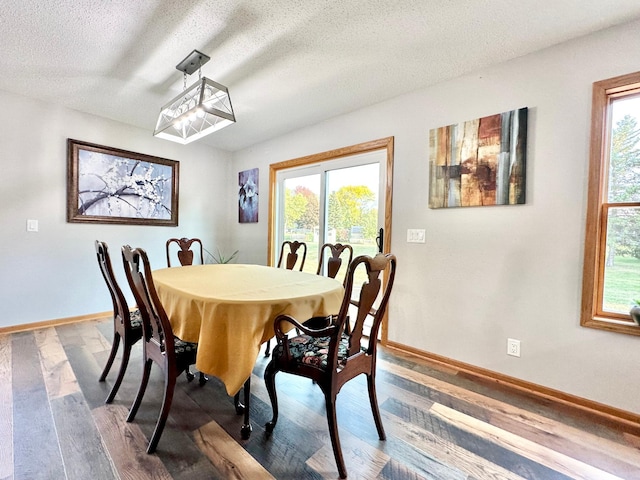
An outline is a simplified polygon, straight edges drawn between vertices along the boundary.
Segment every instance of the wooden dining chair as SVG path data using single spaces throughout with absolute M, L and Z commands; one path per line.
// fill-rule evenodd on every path
M 388 303 L 396 272 L 396 257 L 391 254 L 379 254 L 372 258 L 364 255 L 356 257 L 349 266 L 346 278 L 344 298 L 339 312 L 324 329 L 311 329 L 289 315 L 280 315 L 275 319 L 274 326 L 277 342 L 270 361 L 264 372 L 265 383 L 272 405 L 273 417 L 265 426 L 267 435 L 272 434 L 278 419 L 278 407 L 275 384 L 275 375 L 280 371 L 310 378 L 320 387 L 324 395 L 330 436 L 340 478 L 346 478 L 347 474 L 339 439 L 336 414 L 336 398 L 343 385 L 360 374 L 366 374 L 371 409 L 380 440 L 386 439 L 378 406 L 375 386 L 377 341 L 379 328 Z M 363 284 L 356 302 L 357 312 L 352 316 L 352 327 L 349 333 L 345 331 L 354 285 L 354 278 L 357 270 L 365 270 L 367 279 Z M 364 322 L 368 315 L 373 316 L 373 323 L 366 346 L 362 346 Z M 285 322 L 291 323 L 302 332 L 299 336 L 288 337 L 285 332 Z M 382 277 L 384 272 L 388 272 L 385 285 Z M 382 292 L 377 309 L 373 306 Z
M 284 268 L 291 270 L 297 269 L 302 271 L 305 263 L 307 251 L 307 247 L 306 243 L 297 241 L 284 241 L 281 246 L 279 258 L 277 266 L 278 268 L 282 268 L 283 260 L 285 264 Z M 298 249 L 302 249 L 302 256 L 299 264 L 299 268 L 295 268 L 300 257 L 298 253 Z M 285 251 L 286 253 L 286 261 L 285 258 Z
M 302 271 L 306 259 L 307 247 L 306 243 L 297 241 L 284 241 L 281 246 L 279 258 L 277 265 L 278 268 L 282 268 L 283 260 L 285 264 L 284 268 L 290 270 L 294 270 L 299 258 L 298 250 L 302 248 L 302 255 L 298 270 Z M 266 343 L 264 356 L 267 357 L 270 355 L 271 340 L 269 339 Z M 285 251 L 286 253 L 286 262 L 285 259 Z
M 117 282 L 113 271 L 107 243 L 96 240 L 95 246 L 98 263 L 112 300 L 113 308 L 113 323 L 114 329 L 112 346 L 110 354 L 99 381 L 104 382 L 111 368 L 115 358 L 121 341 L 123 345 L 123 352 L 119 372 L 109 394 L 104 403 L 112 402 L 122 382 L 130 357 L 132 347 L 142 336 L 142 324 L 139 309 L 130 311 L 123 293 Z
M 199 258 L 200 264 L 204 264 L 203 244 L 199 238 L 195 238 L 189 239 L 184 237 L 182 238 L 170 238 L 166 243 L 166 249 L 167 267 L 171 267 L 171 255 L 170 253 L 172 244 L 176 243 L 179 249 L 177 252 L 177 256 L 181 266 L 192 265 L 194 261 L 194 248 L 196 253 L 199 253 Z
M 147 449 L 147 453 L 154 453 L 166 422 L 172 402 L 177 377 L 183 372 L 188 372 L 188 367 L 196 362 L 197 344 L 184 341 L 174 336 L 168 317 L 158 297 L 153 281 L 151 267 L 146 252 L 139 248 L 133 249 L 127 245 L 122 247 L 122 255 L 126 276 L 138 304 L 142 320 L 143 338 L 143 356 L 144 366 L 142 379 L 135 399 L 127 417 L 127 422 L 133 421 L 139 408 L 149 380 L 152 364 L 156 363 L 164 373 L 164 392 L 162 404 L 158 419 Z M 201 376 L 200 386 L 204 384 L 203 377 Z M 188 376 L 190 382 L 194 375 Z
M 317 274 L 319 275 L 323 273 L 330 278 L 336 278 L 343 264 L 346 265 L 345 272 L 353 259 L 353 249 L 351 245 L 338 243 L 334 244 L 326 243 L 320 248 L 320 255 L 318 265 Z M 325 263 L 325 252 L 328 252 L 327 258 Z M 346 282 L 346 273 L 343 282 Z M 346 258 L 346 262 L 342 261 Z

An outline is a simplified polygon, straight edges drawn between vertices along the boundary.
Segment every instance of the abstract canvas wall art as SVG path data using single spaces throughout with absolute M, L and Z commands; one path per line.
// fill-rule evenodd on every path
M 525 204 L 527 107 L 439 128 L 430 130 L 429 144 L 430 152 L 430 173 L 429 208 L 476 206 Z
M 238 197 L 239 207 L 239 223 L 254 223 L 258 222 L 258 181 L 259 169 L 255 168 L 245 171 L 239 172 L 239 193 Z

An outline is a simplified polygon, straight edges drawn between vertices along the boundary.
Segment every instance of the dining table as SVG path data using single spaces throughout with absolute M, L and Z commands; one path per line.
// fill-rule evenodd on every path
M 305 320 L 312 317 L 338 314 L 344 293 L 343 284 L 335 279 L 309 273 L 260 265 L 244 264 L 205 264 L 158 269 L 153 271 L 153 279 L 157 293 L 170 321 L 174 335 L 185 341 L 198 343 L 196 366 L 199 372 L 217 377 L 222 381 L 228 394 L 234 397 L 237 413 L 244 413 L 244 422 L 240 431 L 243 438 L 249 438 L 251 430 L 249 418 L 250 378 L 262 344 L 274 336 L 274 320 L 278 315 L 287 314 L 295 318 Z M 239 400 L 240 390 L 244 387 L 244 405 Z

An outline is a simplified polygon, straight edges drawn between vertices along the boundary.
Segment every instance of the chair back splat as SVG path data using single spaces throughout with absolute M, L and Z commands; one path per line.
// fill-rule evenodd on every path
M 316 382 L 324 394 L 330 436 L 339 474 L 342 479 L 347 475 L 339 439 L 335 405 L 336 397 L 345 383 L 361 374 L 366 374 L 371 409 L 380 440 L 386 439 L 378 406 L 375 385 L 377 338 L 381 323 L 387 307 L 396 272 L 396 257 L 392 254 L 378 254 L 374 257 L 364 255 L 356 257 L 348 266 L 345 284 L 345 295 L 338 315 L 325 318 L 318 317 L 301 322 L 288 315 L 280 315 L 275 319 L 274 328 L 278 344 L 274 349 L 272 357 L 264 372 L 265 383 L 272 404 L 273 418 L 265 425 L 267 434 L 272 434 L 278 419 L 278 408 L 275 384 L 275 374 L 281 371 L 310 378 Z M 368 316 L 374 317 L 366 346 L 362 347 L 364 323 Z M 302 333 L 289 338 L 286 333 L 288 324 L 292 325 Z M 355 287 L 356 278 L 366 278 L 359 289 Z M 355 306 L 355 313 L 350 307 Z
M 95 247 L 98 264 L 112 300 L 113 308 L 114 335 L 110 355 L 99 379 L 100 383 L 104 381 L 112 366 L 121 340 L 123 344 L 123 351 L 120 369 L 112 388 L 104 403 L 112 402 L 122 382 L 128 363 L 132 346 L 142 337 L 142 328 L 139 310 L 130 311 L 123 293 L 117 282 L 114 274 L 107 244 L 96 239 Z
M 325 275 L 331 278 L 336 278 L 343 264 L 348 268 L 353 259 L 353 249 L 351 245 L 338 243 L 337 244 L 325 243 L 320 250 L 320 256 L 318 264 L 317 274 L 320 275 L 325 267 Z M 325 266 L 325 251 L 329 252 Z M 345 256 L 347 260 L 346 263 L 342 261 Z M 346 282 L 346 273 L 344 281 Z
M 188 371 L 188 366 L 196 362 L 197 344 L 183 341 L 173 335 L 172 328 L 166 313 L 158 297 L 153 280 L 151 267 L 146 252 L 139 248 L 133 249 L 128 245 L 122 247 L 122 255 L 126 276 L 137 302 L 141 314 L 143 329 L 143 353 L 144 367 L 142 380 L 137 394 L 126 421 L 132 421 L 135 416 L 143 398 L 149 378 L 152 364 L 156 363 L 164 372 L 165 388 L 161 410 L 155 429 L 150 440 L 147 452 L 154 453 L 165 425 L 171 405 L 177 377 L 184 371 Z M 194 378 L 188 376 L 189 381 Z
M 181 266 L 192 265 L 194 261 L 194 251 L 199 254 L 199 260 L 200 264 L 204 264 L 203 246 L 201 240 L 198 238 L 189 239 L 184 237 L 182 238 L 170 238 L 166 243 L 166 249 L 167 267 L 171 267 L 170 252 L 172 243 L 176 243 L 179 249 L 177 252 L 177 256 Z
M 306 243 L 297 241 L 284 241 L 281 246 L 279 258 L 277 266 L 281 269 L 284 259 L 285 261 L 285 251 L 287 252 L 285 264 L 285 268 L 291 270 L 295 269 L 297 263 L 299 258 L 298 250 L 302 248 L 302 258 L 298 270 L 302 271 L 305 263 L 307 251 L 307 247 Z

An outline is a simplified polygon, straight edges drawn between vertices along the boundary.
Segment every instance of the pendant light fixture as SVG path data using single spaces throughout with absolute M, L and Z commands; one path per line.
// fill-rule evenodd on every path
M 175 68 L 183 73 L 183 92 L 163 106 L 159 115 L 154 133 L 154 136 L 183 144 L 187 144 L 225 127 L 235 122 L 235 117 L 232 107 L 227 87 L 224 86 L 201 75 L 201 67 L 211 59 L 200 51 L 194 50 L 181 62 Z M 187 89 L 187 76 L 193 74 L 197 69 L 199 80 Z

